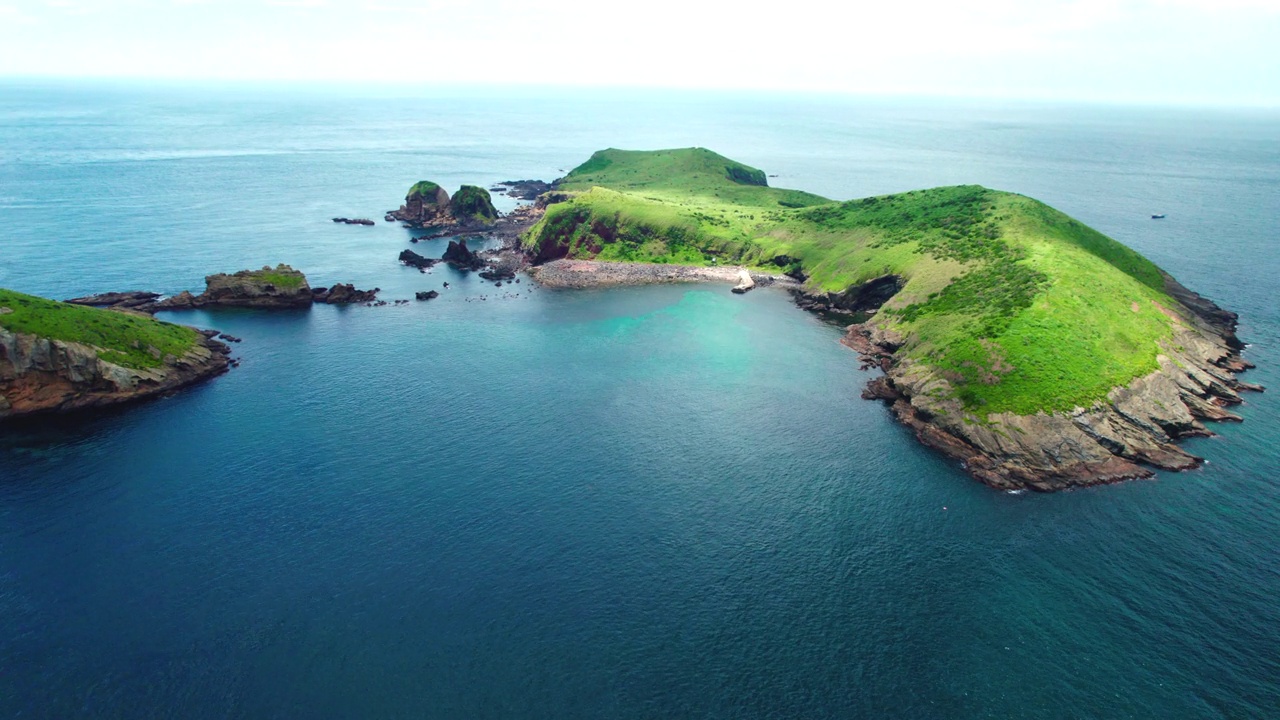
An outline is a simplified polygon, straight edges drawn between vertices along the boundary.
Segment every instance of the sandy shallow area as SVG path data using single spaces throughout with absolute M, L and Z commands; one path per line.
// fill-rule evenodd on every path
M 580 288 L 689 282 L 711 282 L 738 285 L 744 268 L 737 266 L 721 266 L 715 267 L 613 262 L 561 259 L 528 269 L 529 275 L 543 286 L 555 288 Z M 784 275 L 749 272 L 757 286 L 776 285 L 798 285 L 795 280 Z

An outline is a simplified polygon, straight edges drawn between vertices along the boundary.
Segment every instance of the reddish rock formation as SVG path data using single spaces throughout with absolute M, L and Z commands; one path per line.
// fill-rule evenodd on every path
M 196 344 L 181 357 L 165 356 L 158 367 L 137 369 L 114 364 L 99 357 L 97 349 L 81 344 L 10 332 L 0 327 L 0 420 L 45 413 L 60 413 L 123 403 L 160 395 L 226 372 L 229 366 L 229 347 L 203 334 L 199 335 Z

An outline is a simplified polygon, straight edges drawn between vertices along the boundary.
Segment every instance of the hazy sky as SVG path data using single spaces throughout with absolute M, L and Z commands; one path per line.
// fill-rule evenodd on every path
M 1280 105 L 1280 0 L 923 0 L 734 2 L 712 3 L 689 0 L 616 1 L 494 0 L 476 2 L 423 0 L 0 0 L 0 76 L 85 76 L 276 80 L 281 79 L 383 81 L 420 84 L 462 82 L 818 90 L 861 93 L 935 94 L 1117 101 Z

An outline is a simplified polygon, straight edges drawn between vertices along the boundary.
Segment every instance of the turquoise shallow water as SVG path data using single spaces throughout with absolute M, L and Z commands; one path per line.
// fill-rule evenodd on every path
M 1280 708 L 1280 504 L 1274 397 L 1251 396 L 1244 423 L 1190 446 L 1210 461 L 1198 472 L 1051 496 L 993 493 L 915 443 L 879 406 L 856 397 L 867 377 L 830 328 L 770 290 L 735 297 L 720 285 L 553 293 L 516 285 L 516 298 L 442 268 L 424 276 L 394 264 L 406 231 L 333 226 L 331 215 L 379 216 L 422 176 L 448 185 L 557 175 L 600 147 L 707 146 L 782 176 L 771 181 L 840 198 L 969 181 L 1037 196 L 1142 251 L 1190 285 L 1240 313 L 1256 382 L 1276 386 L 1280 117 L 1262 113 L 678 95 L 396 97 L 346 89 L 331 92 L 0 86 L 0 285 L 55 297 L 112 289 L 198 288 L 205 273 L 284 261 L 306 270 L 316 284 L 350 280 L 396 298 L 451 282 L 439 300 L 396 308 L 317 308 L 308 313 L 215 312 L 172 317 L 243 336 L 241 369 L 188 393 L 81 422 L 28 424 L 0 434 L 0 715 L 31 717 L 1270 717 Z

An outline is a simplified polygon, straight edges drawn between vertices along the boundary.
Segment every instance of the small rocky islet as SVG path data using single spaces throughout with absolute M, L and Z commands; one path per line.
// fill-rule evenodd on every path
M 360 290 L 349 284 L 335 284 L 328 288 L 312 288 L 304 273 L 284 264 L 273 267 L 265 266 L 258 270 L 243 270 L 232 274 L 222 273 L 206 276 L 206 289 L 198 295 L 186 290 L 165 299 L 157 293 L 143 291 L 113 292 L 70 299 L 66 303 L 106 309 L 123 310 L 151 314 L 161 311 L 176 311 L 215 307 L 234 307 L 280 309 L 297 309 L 310 307 L 313 303 L 334 304 L 370 303 L 376 301 L 380 289 Z
M 1187 289 L 1136 252 L 1031 199 L 970 185 L 837 203 L 802 191 L 770 188 L 765 173 L 700 148 L 648 152 L 603 150 L 556 182 L 507 181 L 491 188 L 530 202 L 503 216 L 482 186 L 464 185 L 452 196 L 434 181 L 417 182 L 385 220 L 426 232 L 411 239 L 452 238 L 438 260 L 405 248 L 398 261 L 425 273 L 441 262 L 499 284 L 516 283 L 522 270 L 545 286 L 570 288 L 667 282 L 726 282 L 736 294 L 769 284 L 786 288 L 800 307 L 846 327 L 842 342 L 883 373 L 869 382 L 862 397 L 883 401 L 920 442 L 959 462 L 973 477 L 997 489 L 1046 491 L 1152 476 L 1152 469 L 1186 470 L 1203 462 L 1175 444 L 1182 437 L 1211 435 L 1205 421 L 1240 421 L 1228 408 L 1259 388 L 1235 377 L 1251 367 L 1235 334 L 1237 316 Z M 218 374 L 235 364 L 214 332 L 191 333 L 175 353 L 136 339 L 125 344 L 130 354 L 73 338 L 14 330 L 14 310 L 0 302 L 0 418 L 89 407 L 160 393 Z M 350 285 L 311 289 L 301 273 L 285 265 L 206 278 L 205 291 L 165 297 L 149 292 L 108 293 L 69 301 L 82 310 L 138 319 L 161 310 L 225 306 L 287 309 L 326 303 L 386 304 Z M 499 239 L 502 247 L 477 253 L 467 246 L 469 235 Z M 417 300 L 435 299 L 439 290 L 416 292 Z M 368 225 L 367 219 L 334 218 L 334 222 Z

